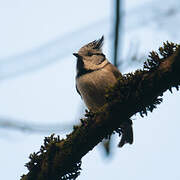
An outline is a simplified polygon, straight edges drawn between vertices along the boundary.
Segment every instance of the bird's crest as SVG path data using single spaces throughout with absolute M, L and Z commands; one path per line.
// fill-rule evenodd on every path
M 96 40 L 93 41 L 83 46 L 79 51 L 82 51 L 90 49 L 101 50 L 102 47 L 104 42 L 104 37 L 103 35 L 100 39 Z

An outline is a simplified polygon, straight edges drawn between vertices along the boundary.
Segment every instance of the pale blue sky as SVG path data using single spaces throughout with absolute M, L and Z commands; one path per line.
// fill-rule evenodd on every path
M 111 49 L 112 11 L 113 6 L 111 0 L 87 1 L 80 0 L 72 1 L 60 1 L 56 0 L 52 1 L 44 0 L 35 1 L 9 0 L 4 1 L 0 0 L 0 21 L 1 25 L 0 32 L 0 80 L 0 117 L 4 117 L 21 120 L 26 122 L 43 123 L 77 123 L 78 112 L 81 99 L 75 89 L 75 60 L 72 53 L 80 48 L 84 44 L 90 41 L 99 38 L 103 33 L 105 36 L 105 42 L 104 51 L 111 60 Z M 117 148 L 118 140 L 114 140 L 113 147 L 113 155 L 111 159 L 108 159 L 103 156 L 103 152 L 99 146 L 95 148 L 82 159 L 82 170 L 78 180 L 99 179 L 107 180 L 111 179 L 136 180 L 147 180 L 160 179 L 167 180 L 171 179 L 176 180 L 180 180 L 179 165 L 179 153 L 180 149 L 179 140 L 179 120 L 178 115 L 180 95 L 175 89 L 172 96 L 168 91 L 164 97 L 164 101 L 152 114 L 148 113 L 148 117 L 142 118 L 138 116 L 133 117 L 134 121 L 134 138 L 135 140 L 133 145 L 127 145 L 121 149 Z M 139 52 L 147 56 L 148 52 L 156 49 L 163 44 L 162 42 L 167 40 L 179 43 L 180 39 L 179 26 L 180 14 L 172 14 L 180 4 L 177 0 L 168 1 L 156 0 L 126 0 L 124 5 L 125 9 L 125 20 L 123 40 L 123 49 L 122 56 L 126 57 L 131 44 L 135 43 L 139 44 Z M 0 154 L 0 179 L 13 180 L 18 180 L 22 174 L 28 172 L 24 166 L 28 159 L 29 154 L 35 151 L 38 151 L 43 141 L 44 136 L 48 136 L 50 134 L 34 134 L 15 131 L 11 130 L 1 129 L 1 134 L 0 143 L 1 147 Z M 37 63 L 42 63 L 46 61 L 50 64 L 31 73 L 26 73 L 13 78 L 13 73 Z M 47 47 L 40 52 L 31 51 L 36 49 L 52 42 L 57 39 L 57 44 L 51 48 Z M 164 18 L 163 12 L 170 12 L 168 18 Z M 130 67 L 123 72 L 133 71 L 135 69 Z M 1 76 L 9 74 L 9 78 L 1 79 Z M 56 52 L 58 58 L 52 58 Z M 136 69 L 142 67 L 141 63 Z M 75 33 L 80 29 L 80 33 Z M 169 7 L 171 11 L 167 11 Z M 26 56 L 28 52 L 30 56 Z M 160 5 L 162 2 L 164 6 Z

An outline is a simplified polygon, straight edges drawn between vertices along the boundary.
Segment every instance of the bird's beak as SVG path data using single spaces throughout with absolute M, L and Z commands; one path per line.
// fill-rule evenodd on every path
M 81 56 L 77 53 L 73 53 L 74 56 L 78 58 Z

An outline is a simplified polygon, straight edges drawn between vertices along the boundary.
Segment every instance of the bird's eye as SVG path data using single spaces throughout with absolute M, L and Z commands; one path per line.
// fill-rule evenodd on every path
M 87 53 L 88 56 L 92 56 L 94 54 L 90 52 Z

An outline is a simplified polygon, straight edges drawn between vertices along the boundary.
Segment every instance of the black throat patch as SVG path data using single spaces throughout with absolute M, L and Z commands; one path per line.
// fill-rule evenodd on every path
M 111 63 L 107 62 L 107 64 L 106 64 L 102 67 L 98 69 L 92 70 L 90 69 L 86 69 L 85 70 L 84 65 L 83 63 L 83 67 L 80 68 L 82 69 L 78 69 L 78 74 L 77 72 L 76 78 L 80 77 L 81 76 L 92 72 L 97 71 L 101 69 L 102 69 L 109 64 Z

